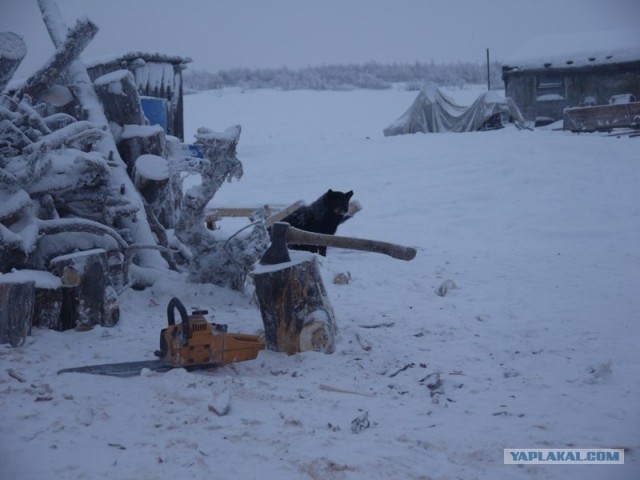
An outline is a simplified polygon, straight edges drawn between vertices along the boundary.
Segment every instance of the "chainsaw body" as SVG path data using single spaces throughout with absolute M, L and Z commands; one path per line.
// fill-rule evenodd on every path
M 160 332 L 160 350 L 155 352 L 166 367 L 188 368 L 192 367 L 224 365 L 235 362 L 255 359 L 260 351 L 266 346 L 259 336 L 237 333 L 227 333 L 227 325 L 208 322 L 205 316 L 208 312 L 201 310 L 195 311 L 189 316 L 185 308 L 177 298 L 173 298 L 169 303 L 167 309 L 168 326 Z M 181 323 L 175 323 L 174 310 L 178 310 L 181 317 Z
M 87 366 L 60 369 L 57 374 L 74 372 L 125 377 L 139 375 L 143 369 L 162 372 L 175 368 L 193 369 L 220 366 L 235 362 L 255 359 L 259 351 L 265 348 L 265 343 L 260 336 L 237 333 L 227 333 L 227 325 L 209 323 L 205 316 L 208 312 L 200 310 L 188 315 L 184 305 L 176 298 L 171 298 L 167 308 L 168 326 L 160 332 L 160 349 L 153 353 L 160 359 Z M 174 314 L 175 309 L 180 313 L 181 323 L 176 324 Z

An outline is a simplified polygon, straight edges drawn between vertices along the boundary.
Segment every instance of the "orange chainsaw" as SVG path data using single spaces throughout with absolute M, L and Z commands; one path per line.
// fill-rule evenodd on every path
M 255 359 L 259 351 L 265 348 L 265 344 L 260 336 L 227 332 L 227 325 L 208 322 L 205 316 L 208 312 L 204 310 L 194 310 L 190 316 L 181 301 L 174 297 L 169 302 L 167 308 L 168 326 L 160 331 L 160 349 L 154 352 L 159 360 L 129 362 L 76 367 L 59 370 L 57 374 L 74 372 L 125 377 L 138 375 L 145 368 L 154 371 L 166 371 L 174 368 L 197 369 L 221 366 L 235 362 Z M 181 323 L 175 324 L 175 309 L 181 315 Z

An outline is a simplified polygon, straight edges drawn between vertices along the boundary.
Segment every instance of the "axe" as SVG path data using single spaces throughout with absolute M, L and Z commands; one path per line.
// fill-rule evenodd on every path
M 271 244 L 262 257 L 259 263 L 263 265 L 272 265 L 290 261 L 287 244 L 309 245 L 327 247 L 326 246 L 366 251 L 385 254 L 394 258 L 408 261 L 413 259 L 416 255 L 416 249 L 390 243 L 372 240 L 323 234 L 298 229 L 285 222 L 275 222 L 271 228 Z

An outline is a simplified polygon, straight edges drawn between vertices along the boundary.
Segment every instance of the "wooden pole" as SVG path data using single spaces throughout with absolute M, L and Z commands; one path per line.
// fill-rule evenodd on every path
M 491 85 L 490 68 L 490 55 L 489 48 L 486 48 L 486 52 L 487 72 L 487 77 L 488 91 L 492 90 L 491 89 Z

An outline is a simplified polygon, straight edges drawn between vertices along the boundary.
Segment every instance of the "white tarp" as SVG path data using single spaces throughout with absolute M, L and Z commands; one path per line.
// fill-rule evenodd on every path
M 426 83 L 408 110 L 384 130 L 384 135 L 388 136 L 421 132 L 467 132 L 482 129 L 490 118 L 496 114 L 500 114 L 508 120 L 523 124 L 525 121 L 512 99 L 504 97 L 493 91 L 489 91 L 480 95 L 471 106 L 466 107 L 456 104 L 454 100 L 445 94 L 434 83 Z

